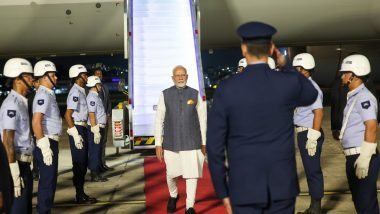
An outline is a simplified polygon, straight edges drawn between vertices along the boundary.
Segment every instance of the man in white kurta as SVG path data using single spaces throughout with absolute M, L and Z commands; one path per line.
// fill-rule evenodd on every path
M 188 78 L 186 69 L 182 66 L 176 66 L 173 70 L 173 74 L 172 78 L 175 86 L 166 89 L 161 93 L 157 109 L 155 124 L 155 137 L 156 153 L 157 157 L 160 161 L 164 160 L 166 165 L 167 182 L 169 190 L 170 196 L 167 207 L 167 212 L 175 212 L 178 198 L 177 177 L 182 176 L 186 181 L 186 191 L 187 195 L 186 202 L 186 213 L 195 213 L 194 206 L 197 183 L 197 179 L 202 177 L 202 172 L 204 157 L 206 150 L 206 134 L 207 106 L 200 96 L 198 91 L 185 85 Z

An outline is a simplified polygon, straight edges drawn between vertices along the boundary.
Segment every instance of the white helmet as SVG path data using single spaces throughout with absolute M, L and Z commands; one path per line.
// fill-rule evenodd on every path
M 74 65 L 70 67 L 69 72 L 69 78 L 74 78 L 78 77 L 80 73 L 87 73 L 87 71 L 86 67 L 80 64 L 76 64 L 78 65 Z
M 268 64 L 271 69 L 275 69 L 276 67 L 276 65 L 274 59 L 270 57 L 268 57 Z
M 34 67 L 34 76 L 36 77 L 40 77 L 44 75 L 48 72 L 57 72 L 55 64 L 53 62 L 45 60 L 44 60 L 37 62 Z
M 97 84 L 101 84 L 101 81 L 99 77 L 95 76 L 92 76 L 88 77 L 88 78 L 86 86 L 89 87 L 93 87 Z
M 315 67 L 315 63 L 314 59 L 312 55 L 308 53 L 302 53 L 297 55 L 296 55 L 293 60 L 293 66 L 295 67 L 299 66 L 305 68 L 303 69 L 309 70 L 313 69 Z
M 28 73 L 33 74 L 33 68 L 31 64 L 28 60 L 21 58 L 11 58 L 13 59 L 9 59 L 5 64 L 4 69 L 4 76 L 8 77 L 9 78 L 15 78 L 19 76 L 23 73 Z
M 238 67 L 244 67 L 244 69 L 247 65 L 247 62 L 245 58 L 243 58 L 239 60 Z
M 364 55 L 356 54 L 355 55 L 351 55 L 345 58 L 342 63 L 340 71 L 342 72 L 346 72 L 349 71 L 353 73 L 357 76 L 364 76 L 369 74 L 371 69 L 369 60 Z

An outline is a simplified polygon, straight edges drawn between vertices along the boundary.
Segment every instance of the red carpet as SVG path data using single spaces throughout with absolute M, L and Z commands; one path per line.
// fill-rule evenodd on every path
M 144 160 L 145 189 L 147 214 L 157 214 L 166 213 L 166 207 L 169 196 L 166 180 L 165 164 L 159 162 L 157 158 L 153 157 L 145 157 Z M 203 178 L 198 180 L 197 192 L 196 196 L 195 209 L 197 213 L 210 214 L 222 214 L 226 213 L 225 209 L 221 201 L 216 197 L 212 183 L 207 163 L 205 163 L 203 170 Z M 178 182 L 179 195 L 180 197 L 177 203 L 177 210 L 176 214 L 185 213 L 185 205 L 186 194 L 185 187 L 185 180 L 179 177 Z

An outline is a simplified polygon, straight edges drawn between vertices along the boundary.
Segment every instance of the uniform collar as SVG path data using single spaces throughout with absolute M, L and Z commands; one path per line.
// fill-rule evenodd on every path
M 98 96 L 98 93 L 94 91 L 90 90 L 92 91 L 89 91 L 89 93 L 93 93 L 97 95 L 95 96 Z
M 310 77 L 308 77 L 309 80 L 313 80 L 312 79 L 311 75 Z
M 85 89 L 77 84 L 75 83 L 74 82 L 74 86 L 80 91 L 84 94 L 85 94 Z
M 54 96 L 55 95 L 53 90 L 46 87 L 42 85 L 40 85 L 39 87 L 39 91 L 40 89 L 43 90 L 44 90 L 50 94 Z
M 355 89 L 347 93 L 347 100 L 351 97 L 355 96 L 357 94 L 365 87 L 363 83 L 361 84 Z
M 27 98 L 23 96 L 16 91 L 12 89 L 11 91 L 11 95 L 12 94 L 18 99 L 20 99 L 27 107 L 28 103 Z

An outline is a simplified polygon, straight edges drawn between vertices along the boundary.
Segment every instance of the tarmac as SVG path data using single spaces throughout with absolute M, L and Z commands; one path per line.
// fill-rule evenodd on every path
M 145 213 L 144 174 L 143 157 L 154 155 L 153 150 L 136 150 L 120 149 L 118 154 L 116 154 L 116 149 L 112 144 L 112 139 L 111 130 L 109 130 L 108 139 L 108 143 L 106 151 L 107 157 L 107 165 L 112 167 L 116 170 L 105 173 L 109 181 L 102 183 L 90 182 L 89 171 L 86 176 L 85 191 L 88 195 L 95 197 L 100 201 L 96 204 L 90 205 L 78 205 L 74 203 L 75 189 L 72 184 L 71 155 L 69 147 L 67 134 L 65 133 L 67 125 L 64 123 L 64 133 L 60 140 L 60 144 L 58 182 L 52 213 L 68 213 L 72 214 L 79 213 L 112 213 L 135 214 Z M 339 142 L 333 139 L 330 130 L 330 107 L 325 107 L 323 127 L 325 135 L 325 139 L 322 150 L 322 168 L 324 176 L 325 196 L 322 201 L 322 208 L 327 213 L 346 213 L 344 214 L 356 213 L 351 198 L 345 173 L 345 159 Z M 308 207 L 310 198 L 308 195 L 308 188 L 298 148 L 296 148 L 297 170 L 299 178 L 301 194 L 297 197 L 296 208 L 296 212 L 302 211 Z M 38 182 L 34 181 L 34 188 L 33 205 L 34 209 L 33 213 L 37 213 L 35 207 L 37 202 L 36 197 Z M 166 200 L 161 202 L 166 204 Z

